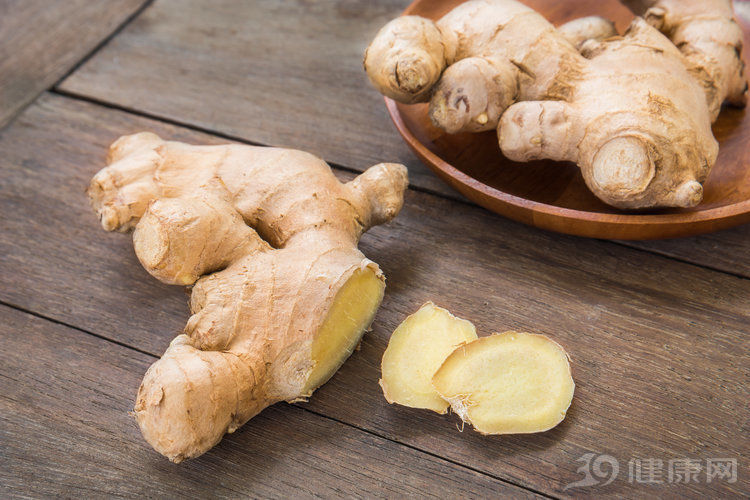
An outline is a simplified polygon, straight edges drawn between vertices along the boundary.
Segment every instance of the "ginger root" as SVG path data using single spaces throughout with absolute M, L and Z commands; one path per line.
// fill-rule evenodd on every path
M 508 434 L 541 432 L 551 429 L 563 420 L 572 400 L 575 385 L 572 378 L 568 356 L 560 345 L 544 336 L 510 331 L 477 339 L 473 325 L 428 302 L 396 328 L 383 357 L 381 386 L 388 402 L 445 413 L 448 407 L 482 434 Z
M 410 407 L 429 409 L 442 414 L 446 412 L 449 406 L 448 402 L 440 396 L 432 385 L 432 377 L 446 358 L 459 345 L 477 339 L 474 325 L 470 322 L 456 317 L 446 310 L 428 302 L 415 313 L 402 322 L 393 333 L 382 359 L 382 377 L 380 382 L 386 401 Z
M 747 87 L 741 55 L 743 33 L 735 21 L 730 0 L 622 0 L 647 19 L 636 18 L 623 36 L 617 36 L 610 23 L 593 17 L 574 21 L 556 29 L 534 10 L 514 0 L 472 0 L 458 6 L 436 22 L 413 15 L 397 18 L 381 29 L 365 53 L 364 67 L 372 83 L 382 94 L 404 103 L 428 102 L 433 124 L 449 133 L 496 130 L 502 154 L 514 161 L 546 159 L 578 163 L 587 186 L 603 201 L 618 208 L 691 207 L 702 201 L 703 184 L 718 155 L 718 144 L 710 130 L 724 100 L 739 106 L 745 103 Z
M 134 415 L 146 440 L 158 451 L 176 463 L 202 454 L 266 407 L 277 402 L 304 399 L 331 377 L 353 350 L 372 321 L 383 296 L 384 279 L 378 267 L 357 249 L 358 238 L 370 227 L 391 220 L 400 211 L 407 182 L 406 168 L 397 164 L 378 164 L 346 184 L 340 183 L 324 161 L 301 151 L 238 145 L 198 146 L 165 141 L 150 132 L 121 137 L 109 148 L 108 166 L 95 175 L 87 192 L 105 230 L 132 230 L 136 254 L 147 271 L 166 284 L 192 285 L 190 318 L 182 335 L 177 336 L 161 358 L 149 368 L 138 392 Z

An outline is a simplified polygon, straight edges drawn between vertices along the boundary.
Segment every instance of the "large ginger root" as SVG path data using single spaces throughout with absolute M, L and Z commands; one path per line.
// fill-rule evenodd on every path
M 379 164 L 348 183 L 340 184 L 324 161 L 301 151 L 235 145 L 199 146 L 164 141 L 154 134 L 142 133 L 121 138 L 111 146 L 107 166 L 93 178 L 88 193 L 105 229 L 124 231 L 134 228 L 135 253 L 148 272 L 165 283 L 193 285 L 190 306 L 192 314 L 183 333 L 174 339 L 162 358 L 148 369 L 137 396 L 135 415 L 144 437 L 155 449 L 175 462 L 200 455 L 263 409 L 276 402 L 303 399 L 328 380 L 351 353 L 372 321 L 384 293 L 384 279 L 378 267 L 357 249 L 357 241 L 368 228 L 391 220 L 400 211 L 407 182 L 406 168 L 397 164 Z
M 387 402 L 444 413 L 448 407 L 482 434 L 508 434 L 541 432 L 551 429 L 563 420 L 572 400 L 575 385 L 572 379 L 568 356 L 560 345 L 542 335 L 512 332 L 477 338 L 473 323 L 455 317 L 446 310 L 428 302 L 398 326 L 392 335 L 383 357 L 381 385 Z
M 505 156 L 518 162 L 546 158 L 577 163 L 588 186 L 601 200 L 620 209 L 668 206 L 689 207 L 702 201 L 703 184 L 718 155 L 718 145 L 710 130 L 724 100 L 742 106 L 747 91 L 741 58 L 742 33 L 733 18 L 730 0 L 623 0 L 649 19 L 636 18 L 624 36 L 616 36 L 612 27 L 602 20 L 590 19 L 574 21 L 558 30 L 533 10 L 513 0 L 471 0 L 459 6 L 436 22 L 416 16 L 399 17 L 382 28 L 366 52 L 364 66 L 371 81 L 382 94 L 404 103 L 430 102 L 429 112 L 433 122 L 448 133 L 485 131 L 497 128 L 500 146 Z M 671 40 L 648 23 L 658 26 Z
M 429 409 L 442 414 L 446 412 L 449 406 L 448 402 L 440 396 L 432 385 L 432 377 L 450 353 L 460 345 L 477 339 L 474 325 L 470 322 L 456 317 L 446 310 L 428 302 L 415 313 L 402 322 L 393 333 L 382 359 L 382 376 L 380 383 L 387 401 L 409 407 Z

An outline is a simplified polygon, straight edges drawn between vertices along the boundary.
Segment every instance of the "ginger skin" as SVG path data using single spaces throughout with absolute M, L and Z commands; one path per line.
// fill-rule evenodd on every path
M 514 161 L 545 159 L 578 163 L 585 181 L 594 194 L 609 205 L 624 209 L 695 206 L 703 199 L 703 184 L 718 155 L 718 144 L 710 129 L 724 101 L 744 106 L 747 88 L 741 56 L 742 32 L 734 19 L 730 0 L 622 0 L 647 20 L 637 17 L 623 36 L 616 36 L 605 21 L 588 18 L 574 21 L 556 29 L 536 12 L 514 0 L 470 0 L 435 22 L 412 15 L 395 19 L 382 28 L 366 51 L 364 67 L 372 83 L 382 94 L 404 103 L 430 102 L 429 113 L 434 124 L 449 133 L 497 130 L 500 147 L 505 156 Z
M 604 40 L 618 35 L 614 25 L 612 22 L 597 16 L 589 16 L 571 21 L 557 28 L 558 33 L 560 34 L 578 50 L 589 40 Z
M 619 0 L 637 15 L 642 17 L 651 25 L 666 35 L 680 50 L 689 63 L 691 72 L 699 81 L 705 90 L 712 120 L 716 120 L 724 100 L 735 106 L 745 107 L 747 100 L 748 83 L 745 74 L 745 64 L 741 56 L 743 45 L 743 31 L 735 19 L 731 0 Z
M 150 132 L 122 137 L 111 146 L 107 166 L 92 179 L 88 194 L 105 230 L 133 231 L 135 252 L 147 271 L 166 284 L 193 285 L 190 302 L 191 316 L 182 334 L 175 338 L 161 359 L 149 368 L 138 392 L 134 415 L 146 440 L 159 452 L 176 462 L 201 455 L 268 405 L 305 398 L 332 375 L 354 349 L 371 322 L 383 296 L 384 279 L 378 267 L 357 249 L 358 238 L 370 227 L 391 220 L 400 211 L 407 182 L 406 168 L 397 164 L 378 164 L 345 185 L 339 182 L 324 161 L 301 151 L 238 145 L 197 146 L 165 141 Z

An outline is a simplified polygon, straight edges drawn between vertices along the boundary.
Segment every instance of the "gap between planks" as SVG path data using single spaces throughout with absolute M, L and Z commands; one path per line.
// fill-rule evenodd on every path
M 291 403 L 296 407 L 306 412 L 329 421 L 335 422 L 378 438 L 400 445 L 417 452 L 498 481 L 530 492 L 545 498 L 558 500 L 558 498 L 542 491 L 508 480 L 443 456 L 431 452 L 405 442 L 393 439 L 373 431 L 338 419 L 317 411 L 310 409 L 303 404 L 297 403 Z M 94 337 L 148 356 L 156 359 L 160 359 L 159 355 L 151 352 L 85 329 L 5 301 L 0 300 L 0 305 L 23 313 Z
M 64 98 L 80 101 L 110 109 L 184 128 L 242 144 L 267 147 L 269 145 L 236 136 L 156 114 L 147 112 L 84 95 L 62 89 L 58 87 L 63 78 L 48 92 Z M 624 240 L 599 240 L 607 243 L 616 245 L 640 252 L 645 253 L 700 268 L 729 275 L 745 280 L 750 279 L 750 277 L 713 266 L 699 263 L 672 255 L 666 252 L 644 248 Z M 409 184 L 408 189 L 456 202 L 466 206 L 478 207 L 478 205 L 468 200 L 458 196 L 452 197 L 430 189 Z M 336 169 L 358 175 L 363 172 L 344 165 L 326 161 L 329 165 Z M 88 59 L 94 54 L 87 55 Z M 81 61 L 77 66 L 85 62 Z M 155 0 L 149 0 L 149 3 Z
M 0 131 L 10 127 L 15 121 L 20 116 L 31 106 L 36 103 L 38 99 L 44 92 L 48 92 L 53 90 L 88 61 L 111 41 L 115 37 L 119 34 L 133 21 L 137 18 L 149 7 L 153 4 L 155 0 L 145 0 L 133 13 L 128 16 L 90 50 L 85 54 L 58 78 L 50 87 L 41 89 L 26 104 L 14 111 L 0 127 Z
M 109 35 L 105 37 L 98 43 L 57 80 L 50 88 L 54 89 L 86 63 L 98 52 L 106 46 L 112 39 L 118 35 L 133 21 L 137 18 L 156 1 L 154 0 L 145 0 L 137 9 L 114 29 Z M 33 104 L 36 100 L 36 98 L 28 104 Z M 26 105 L 21 111 L 27 107 Z M 15 115 L 20 114 L 20 112 Z

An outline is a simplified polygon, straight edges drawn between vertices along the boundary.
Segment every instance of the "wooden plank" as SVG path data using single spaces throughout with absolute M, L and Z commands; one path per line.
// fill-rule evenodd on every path
M 61 85 L 61 89 L 264 144 L 305 149 L 330 161 L 360 170 L 384 161 L 397 161 L 408 165 L 413 184 L 454 197 L 460 196 L 437 179 L 406 147 L 389 118 L 380 94 L 371 87 L 361 66 L 366 45 L 382 25 L 400 13 L 409 2 L 401 0 L 337 2 L 239 2 L 227 0 L 212 1 L 210 9 L 200 0 L 158 0 L 101 51 Z
M 645 250 L 736 275 L 750 278 L 750 223 L 739 227 L 711 234 L 688 238 L 639 242 L 631 241 L 622 243 L 629 246 Z
M 0 0 L 0 127 L 7 123 L 16 113 L 59 79 L 143 5 L 146 0 L 109 0 L 92 2 L 88 0 Z
M 743 458 L 750 452 L 742 427 L 748 418 L 747 367 L 750 281 L 610 243 L 545 233 L 493 216 L 478 208 L 410 190 L 404 210 L 394 222 L 365 234 L 361 246 L 366 255 L 380 264 L 389 280 L 386 298 L 370 335 L 334 379 L 315 394 L 309 407 L 327 415 L 521 485 L 555 495 L 602 494 L 634 496 L 642 485 L 628 481 L 628 461 L 632 458 L 671 459 Z M 115 111 L 54 96 L 45 96 L 0 136 L 0 169 L 4 217 L 0 240 L 0 271 L 7 286 L 0 288 L 0 299 L 157 354 L 183 326 L 187 315 L 183 291 L 158 284 L 141 269 L 134 256 L 129 236 L 103 233 L 87 207 L 83 188 L 100 165 L 107 145 L 120 134 L 145 129 L 193 143 L 217 143 L 216 138 Z M 458 434 L 451 418 L 387 405 L 377 385 L 380 358 L 394 326 L 429 299 L 475 322 L 481 334 L 512 329 L 544 333 L 563 343 L 572 357 L 577 394 L 567 420 L 553 431 L 537 435 L 487 438 L 468 430 Z M 610 454 L 620 461 L 620 474 L 612 484 L 590 490 L 564 490 L 566 485 L 580 479 L 578 458 L 588 452 Z M 695 497 L 738 495 L 749 488 L 746 473 L 736 483 L 716 482 L 650 486 L 647 491 L 656 495 Z
M 128 496 L 156 498 L 183 496 L 192 498 L 248 496 L 266 498 L 362 496 L 374 497 L 417 496 L 440 497 L 444 495 L 483 498 L 505 495 L 521 498 L 536 497 L 532 493 L 406 447 L 288 405 L 276 405 L 227 438 L 209 454 L 178 466 L 155 454 L 143 440 L 133 419 L 127 414 L 142 374 L 154 358 L 78 331 L 0 305 L 0 378 L 0 492 L 7 496 L 56 497 Z

